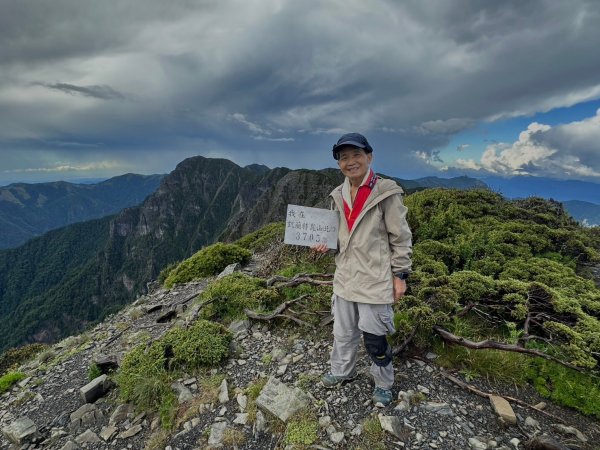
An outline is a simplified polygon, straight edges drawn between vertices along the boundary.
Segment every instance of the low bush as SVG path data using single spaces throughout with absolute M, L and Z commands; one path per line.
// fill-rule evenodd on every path
M 164 285 L 169 288 L 178 283 L 185 283 L 197 279 L 217 274 L 230 264 L 235 263 L 245 263 L 250 259 L 251 251 L 234 244 L 216 243 L 199 251 L 173 268 L 165 278 Z
M 248 234 L 235 242 L 236 245 L 251 250 L 259 251 L 264 250 L 274 243 L 282 241 L 285 233 L 285 222 L 276 222 L 267 225 L 256 231 Z
M 199 297 L 199 301 L 203 302 L 211 300 L 213 302 L 203 308 L 202 315 L 205 318 L 219 319 L 225 322 L 231 321 L 245 316 L 244 309 L 249 308 L 256 310 L 267 310 L 279 304 L 281 297 L 277 291 L 273 289 L 267 289 L 265 280 L 236 272 L 212 283 Z
M 7 372 L 4 376 L 0 377 L 0 395 L 6 392 L 16 383 L 26 378 L 26 374 L 19 372 Z
M 284 439 L 284 443 L 287 445 L 303 445 L 307 446 L 315 443 L 317 439 L 318 423 L 316 416 L 312 412 L 304 411 L 291 418 L 288 422 L 285 430 Z
M 46 344 L 33 343 L 35 344 L 30 344 L 20 347 L 9 349 L 0 356 L 0 375 L 11 369 L 15 368 L 24 363 L 30 360 L 39 353 L 48 348 Z
M 180 370 L 193 371 L 204 366 L 213 366 L 223 360 L 228 354 L 231 337 L 228 331 L 219 324 L 199 319 L 190 329 L 174 328 L 150 345 L 144 344 L 138 345 L 124 357 L 116 379 L 120 389 L 121 398 L 125 402 L 131 402 L 142 410 L 159 412 L 163 427 L 169 429 L 174 425 L 177 401 L 170 385 L 178 376 Z

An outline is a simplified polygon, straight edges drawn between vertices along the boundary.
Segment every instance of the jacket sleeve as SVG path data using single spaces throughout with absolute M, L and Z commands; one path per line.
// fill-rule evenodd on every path
M 382 201 L 384 221 L 388 235 L 388 240 L 391 252 L 391 262 L 392 272 L 411 272 L 412 243 L 412 234 L 409 228 L 406 218 L 408 209 L 404 205 L 400 194 L 395 194 Z

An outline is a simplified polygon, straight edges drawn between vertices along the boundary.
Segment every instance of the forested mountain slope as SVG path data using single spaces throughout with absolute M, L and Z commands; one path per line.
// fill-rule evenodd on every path
M 158 187 L 162 175 L 148 175 L 126 174 L 95 184 L 76 184 L 65 182 L 55 182 L 34 184 L 18 183 L 0 188 L 0 249 L 15 247 L 34 237 L 53 229 L 59 228 L 74 223 L 99 218 L 116 213 L 124 208 L 139 204 Z

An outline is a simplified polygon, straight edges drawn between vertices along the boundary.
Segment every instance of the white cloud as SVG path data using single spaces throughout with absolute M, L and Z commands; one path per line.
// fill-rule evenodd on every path
M 515 175 L 537 175 L 559 177 L 583 178 L 600 176 L 600 110 L 596 116 L 577 122 L 561 125 L 554 128 L 547 125 L 534 122 L 529 125 L 527 129 L 521 132 L 517 141 L 511 144 L 501 143 L 494 143 L 487 146 L 479 161 L 471 159 L 458 159 L 452 166 L 459 169 L 486 171 L 493 174 L 510 176 Z
M 13 173 L 45 173 L 68 172 L 88 172 L 101 170 L 118 168 L 122 167 L 120 164 L 114 161 L 103 161 L 94 163 L 77 165 L 63 164 L 47 167 L 32 167 L 13 169 L 5 170 L 2 172 L 8 174 Z

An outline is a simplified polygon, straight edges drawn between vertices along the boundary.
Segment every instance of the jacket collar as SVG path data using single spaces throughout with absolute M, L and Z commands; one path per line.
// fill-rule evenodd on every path
M 386 185 L 385 181 L 378 176 L 378 181 L 374 186 L 372 191 L 360 214 L 357 218 L 349 236 L 350 238 L 357 228 L 362 218 L 366 213 L 369 210 L 383 200 L 388 197 L 395 194 L 403 194 L 403 189 L 394 182 L 394 186 Z M 344 211 L 343 206 L 342 192 L 343 184 L 333 190 L 330 194 L 334 201 L 339 211 Z M 345 223 L 345 220 L 340 222 Z

